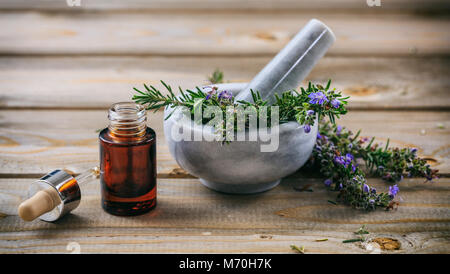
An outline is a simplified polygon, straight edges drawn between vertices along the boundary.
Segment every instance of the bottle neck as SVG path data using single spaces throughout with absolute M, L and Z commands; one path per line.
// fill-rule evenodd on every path
M 109 110 L 108 116 L 110 123 L 108 127 L 111 137 L 123 139 L 129 139 L 131 140 L 138 139 L 145 136 L 147 127 L 146 124 L 146 111 L 144 107 L 133 102 L 121 102 L 119 103 L 113 104 Z

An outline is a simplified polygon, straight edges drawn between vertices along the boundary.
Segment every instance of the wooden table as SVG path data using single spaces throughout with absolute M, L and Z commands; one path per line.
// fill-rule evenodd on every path
M 305 247 L 306 253 L 371 253 L 359 243 L 341 243 L 346 239 L 355 238 L 354 232 L 365 223 L 371 238 L 393 238 L 401 245 L 400 250 L 381 250 L 387 253 L 450 253 L 450 96 L 450 32 L 449 5 L 447 1 L 382 1 L 382 7 L 369 8 L 364 1 L 301 1 L 293 0 L 250 2 L 233 0 L 195 1 L 182 0 L 162 1 L 82 1 L 81 7 L 67 7 L 65 1 L 38 1 L 0 0 L 0 175 L 0 253 L 67 253 L 68 243 L 78 242 L 82 253 L 289 253 L 291 244 Z M 432 184 L 424 184 L 422 179 L 406 179 L 400 183 L 402 202 L 396 211 L 361 212 L 348 207 L 329 203 L 337 195 L 325 189 L 321 178 L 313 178 L 297 173 L 285 179 L 273 190 L 255 195 L 224 195 L 203 187 L 198 180 L 180 169 L 169 153 L 163 136 L 161 112 L 148 114 L 149 125 L 156 130 L 158 137 L 158 208 L 149 214 L 127 218 L 108 215 L 100 207 L 99 182 L 93 182 L 82 189 L 82 203 L 73 213 L 55 223 L 47 223 L 37 220 L 26 224 L 17 215 L 17 206 L 24 197 L 30 183 L 52 169 L 65 168 L 77 173 L 98 163 L 98 144 L 96 130 L 107 126 L 106 109 L 112 103 L 130 99 L 133 87 L 144 83 L 158 84 L 160 78 L 176 86 L 189 87 L 205 83 L 206 77 L 216 68 L 223 70 L 227 81 L 242 82 L 250 80 L 312 16 L 322 20 L 335 31 L 338 40 L 328 54 L 314 69 L 307 80 L 321 83 L 333 78 L 333 85 L 351 97 L 348 114 L 338 122 L 355 130 L 362 129 L 362 136 L 375 136 L 382 143 L 390 136 L 392 145 L 417 147 L 421 156 L 426 157 L 442 178 Z M 368 182 L 384 192 L 389 185 L 371 177 Z M 297 192 L 292 188 L 312 183 L 313 192 Z

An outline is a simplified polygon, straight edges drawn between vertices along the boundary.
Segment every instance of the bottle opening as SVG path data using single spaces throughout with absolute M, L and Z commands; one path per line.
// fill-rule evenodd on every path
M 126 137 L 139 137 L 145 135 L 146 129 L 146 111 L 144 107 L 133 102 L 120 102 L 112 105 L 109 110 L 108 117 L 110 121 L 109 128 L 110 131 L 113 136 Z

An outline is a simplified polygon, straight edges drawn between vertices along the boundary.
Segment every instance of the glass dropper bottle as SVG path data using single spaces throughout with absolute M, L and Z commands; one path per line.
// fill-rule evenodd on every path
M 32 221 L 37 218 L 49 222 L 56 221 L 66 214 L 78 207 L 81 199 L 81 195 L 80 186 L 84 185 L 98 178 L 100 173 L 99 167 L 93 167 L 83 172 L 75 177 L 64 170 L 60 169 L 55 170 L 47 174 L 38 180 L 32 183 L 28 191 L 28 199 L 21 203 L 18 209 L 18 213 L 21 218 L 26 221 Z
M 124 216 L 133 216 L 143 214 L 148 212 L 156 207 L 157 196 L 156 167 L 156 134 L 154 130 L 147 126 L 147 116 L 145 107 L 132 102 L 120 102 L 112 105 L 108 112 L 109 126 L 99 133 L 100 159 L 100 179 L 102 202 L 103 209 L 110 214 Z

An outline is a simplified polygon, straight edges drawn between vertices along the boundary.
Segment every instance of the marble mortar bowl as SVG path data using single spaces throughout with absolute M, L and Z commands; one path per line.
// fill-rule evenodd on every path
M 203 130 L 203 134 L 215 134 L 213 127 L 182 121 L 183 113 L 177 108 L 168 119 L 164 121 L 164 133 L 170 152 L 180 166 L 189 173 L 199 178 L 203 185 L 220 192 L 236 194 L 246 194 L 262 192 L 270 189 L 278 185 L 282 178 L 293 173 L 305 164 L 310 156 L 315 143 L 318 129 L 317 119 L 309 133 L 305 133 L 303 127 L 296 122 L 290 122 L 279 125 L 279 144 L 278 149 L 272 152 L 261 152 L 261 144 L 266 144 L 270 142 L 262 142 L 258 137 L 258 141 L 233 141 L 227 144 L 223 144 L 219 141 L 187 141 L 183 140 L 177 141 L 172 136 L 172 128 L 175 124 L 178 128 L 182 125 L 193 137 L 194 131 Z M 227 84 L 217 84 L 218 92 L 224 90 L 231 91 L 234 96 L 246 87 L 247 83 L 231 83 Z M 174 109 L 165 109 L 164 117 L 168 116 Z

